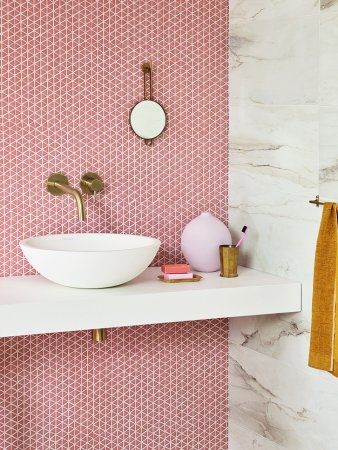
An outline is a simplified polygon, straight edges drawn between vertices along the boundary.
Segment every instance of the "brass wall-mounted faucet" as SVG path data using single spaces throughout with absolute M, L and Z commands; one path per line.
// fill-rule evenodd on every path
M 86 221 L 86 211 L 82 195 L 80 191 L 74 188 L 69 185 L 68 178 L 64 175 L 60 173 L 55 173 L 50 175 L 47 181 L 47 188 L 48 192 L 55 196 L 60 196 L 66 194 L 68 194 L 74 197 L 77 203 L 78 215 L 80 221 Z M 82 176 L 80 185 L 83 193 L 96 196 L 97 193 L 103 191 L 103 181 L 101 177 L 95 173 L 89 172 Z
M 47 188 L 48 192 L 55 196 L 60 196 L 66 194 L 68 194 L 74 197 L 77 203 L 78 215 L 80 221 L 86 221 L 86 211 L 81 192 L 77 189 L 73 188 L 69 185 L 68 178 L 64 175 L 60 173 L 57 173 L 50 175 L 47 181 Z
M 69 186 L 68 178 L 64 175 L 59 173 L 55 173 L 50 175 L 47 181 L 47 188 L 48 192 L 55 196 L 60 196 L 66 194 L 72 195 L 75 199 L 77 204 L 79 220 L 82 221 L 86 221 L 86 211 L 81 192 L 78 190 Z M 96 173 L 88 172 L 82 176 L 80 184 L 83 193 L 96 196 L 97 193 L 102 191 L 104 187 L 102 178 Z M 94 329 L 92 332 L 92 341 L 99 342 L 106 340 L 107 336 L 107 329 Z

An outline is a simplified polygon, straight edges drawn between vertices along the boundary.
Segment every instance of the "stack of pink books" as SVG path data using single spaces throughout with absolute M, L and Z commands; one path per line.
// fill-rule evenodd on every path
M 164 280 L 174 280 L 191 279 L 193 278 L 193 274 L 190 270 L 190 266 L 187 264 L 166 264 L 168 265 L 163 265 L 162 264 L 161 269 L 164 274 Z

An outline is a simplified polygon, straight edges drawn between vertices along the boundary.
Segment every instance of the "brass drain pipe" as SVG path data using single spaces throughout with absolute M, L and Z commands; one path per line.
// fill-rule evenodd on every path
M 107 329 L 93 329 L 92 332 L 92 340 L 96 342 L 101 342 L 107 339 Z

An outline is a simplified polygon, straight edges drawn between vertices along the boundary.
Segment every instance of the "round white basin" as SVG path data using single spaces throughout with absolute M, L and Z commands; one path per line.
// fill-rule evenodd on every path
M 71 287 L 82 288 L 100 288 L 116 286 L 131 280 L 143 272 L 149 265 L 155 256 L 160 246 L 160 240 L 142 236 L 115 234 L 61 234 L 29 238 L 20 243 L 21 248 L 29 263 L 43 276 L 56 283 Z

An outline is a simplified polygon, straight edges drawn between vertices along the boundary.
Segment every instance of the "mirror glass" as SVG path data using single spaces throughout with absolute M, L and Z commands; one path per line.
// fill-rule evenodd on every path
M 166 116 L 164 110 L 160 104 L 152 100 L 143 100 L 135 105 L 130 114 L 130 123 L 133 130 L 138 136 L 144 139 L 153 139 L 159 136 L 163 131 L 165 127 L 166 123 Z

